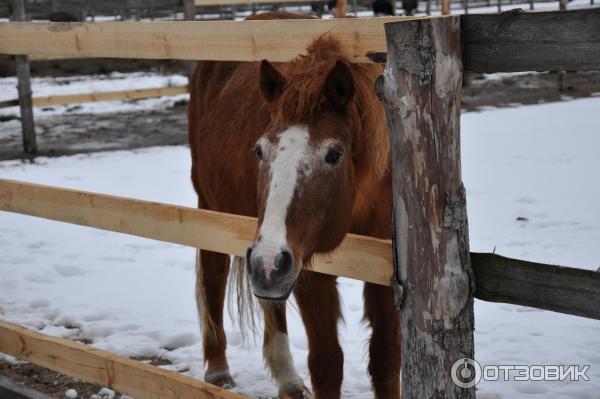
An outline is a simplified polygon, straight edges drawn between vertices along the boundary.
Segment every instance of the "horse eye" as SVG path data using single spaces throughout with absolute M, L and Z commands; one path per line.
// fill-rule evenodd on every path
M 258 143 L 255 148 L 255 151 L 258 157 L 261 159 L 263 158 L 263 153 L 262 148 Z
M 325 160 L 328 164 L 333 166 L 339 163 L 339 162 L 342 157 L 343 153 L 339 150 L 334 148 L 330 148 L 327 153 L 325 159 Z

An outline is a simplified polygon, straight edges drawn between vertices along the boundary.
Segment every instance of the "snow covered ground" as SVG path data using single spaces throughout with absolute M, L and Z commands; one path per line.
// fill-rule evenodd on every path
M 174 362 L 168 368 L 202 379 L 203 371 L 194 299 L 194 250 L 190 248 L 19 215 L 0 212 L 0 318 L 57 336 L 91 340 L 94 346 L 128 356 L 159 356 Z M 600 98 L 463 114 L 462 121 L 464 182 L 467 188 L 472 251 L 493 251 L 506 256 L 591 269 L 600 267 L 600 189 L 598 174 L 600 170 L 600 128 L 597 117 L 600 106 Z M 600 391 L 600 322 L 522 307 L 476 301 L 476 359 L 482 364 L 523 364 L 590 365 L 588 382 L 480 382 L 479 398 L 597 398 Z M 0 162 L 0 177 L 191 206 L 196 202 L 189 178 L 189 155 L 186 147 L 159 147 L 136 151 L 102 153 L 38 160 L 33 164 L 16 161 Z M 341 278 L 339 282 L 346 322 L 340 328 L 345 357 L 344 398 L 372 398 L 366 371 L 367 354 L 364 345 L 369 332 L 361 323 L 361 282 Z M 242 393 L 255 397 L 275 396 L 276 389 L 267 372 L 257 365 L 262 364 L 260 342 L 243 342 L 232 321 L 227 320 L 228 350 L 232 371 Z M 306 382 L 310 382 L 306 366 L 307 342 L 298 313 L 290 311 L 290 340 L 296 364 Z M 516 222 L 517 217 L 525 217 L 529 221 Z
M 41 97 L 72 94 L 82 94 L 112 91 L 160 88 L 176 86 L 185 86 L 188 82 L 187 76 L 174 74 L 162 74 L 145 72 L 133 73 L 124 73 L 114 72 L 109 74 L 97 75 L 83 75 L 64 77 L 35 77 L 31 79 L 33 97 Z M 189 98 L 187 94 L 180 95 L 145 99 L 133 101 L 108 101 L 61 105 L 45 107 L 34 107 L 35 117 L 40 118 L 63 114 L 67 112 L 74 114 L 128 112 L 139 110 L 146 110 L 150 108 L 164 108 L 172 106 L 176 101 Z M 18 98 L 16 77 L 0 78 L 0 101 L 12 100 Z M 0 108 L 0 115 L 19 115 L 19 107 Z

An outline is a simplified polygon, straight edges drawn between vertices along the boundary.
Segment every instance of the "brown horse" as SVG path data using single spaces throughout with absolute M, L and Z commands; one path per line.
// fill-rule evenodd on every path
M 200 208 L 259 217 L 254 244 L 247 251 L 245 268 L 255 295 L 259 298 L 265 315 L 264 352 L 265 361 L 277 383 L 281 398 L 307 398 L 311 396 L 295 370 L 289 349 L 284 301 L 293 290 L 306 329 L 309 345 L 308 363 L 314 395 L 317 399 L 339 398 L 343 374 L 343 354 L 338 341 L 337 323 L 341 315 L 335 277 L 302 270 L 314 254 L 333 251 L 348 232 L 388 239 L 392 236 L 389 220 L 391 196 L 388 131 L 383 109 L 374 92 L 374 80 L 383 71 L 379 65 L 351 63 L 341 55 L 338 42 L 326 36 L 314 41 L 302 55 L 285 64 L 225 62 L 199 62 L 192 81 L 189 111 L 189 137 L 192 156 L 192 177 Z M 197 266 L 197 296 L 203 332 L 204 359 L 207 364 L 206 381 L 223 387 L 234 386 L 225 353 L 226 339 L 223 327 L 223 305 L 230 264 L 230 256 L 200 250 Z M 372 329 L 369 350 L 370 359 L 368 369 L 377 399 L 399 399 L 400 346 L 399 341 L 399 316 L 394 308 L 391 288 L 366 283 L 364 290 L 365 317 Z M 260 15 L 263 19 L 300 17 L 292 14 Z

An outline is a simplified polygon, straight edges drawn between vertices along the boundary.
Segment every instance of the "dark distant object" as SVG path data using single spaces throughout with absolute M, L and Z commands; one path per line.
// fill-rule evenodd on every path
M 76 16 L 68 12 L 65 12 L 60 11 L 56 12 L 52 12 L 49 17 L 49 21 L 52 22 L 78 22 L 79 20 Z
M 391 16 L 395 15 L 394 5 L 393 1 L 389 0 L 376 0 L 372 2 L 372 7 L 374 15 L 379 16 Z M 329 0 L 327 3 L 327 7 L 328 11 L 333 12 L 337 6 L 337 0 Z M 416 8 L 416 3 L 417 5 L 418 0 L 412 0 L 415 4 L 414 8 Z
M 378 16 L 382 16 L 387 15 L 391 16 L 395 15 L 395 12 L 393 4 L 390 0 L 376 0 L 372 2 L 372 7 L 374 15 Z
M 409 16 L 413 15 L 418 6 L 418 0 L 402 0 L 402 7 L 405 12 L 405 15 Z
M 529 221 L 529 219 L 528 218 L 519 216 L 519 217 L 516 218 L 516 221 L 525 222 Z

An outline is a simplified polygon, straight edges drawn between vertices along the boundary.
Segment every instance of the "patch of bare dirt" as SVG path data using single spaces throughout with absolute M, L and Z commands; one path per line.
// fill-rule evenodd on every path
M 99 392 L 103 388 L 96 384 L 91 384 L 63 375 L 42 367 L 29 363 L 23 363 L 13 364 L 0 359 L 0 374 L 10 379 L 19 385 L 25 386 L 46 394 L 51 397 L 65 399 L 65 392 L 69 389 L 75 389 L 78 394 L 78 398 L 88 399 Z
M 31 388 L 37 391 L 45 394 L 53 398 L 61 399 L 65 399 L 65 392 L 69 389 L 73 389 L 77 391 L 78 399 L 106 399 L 101 395 L 97 394 L 104 388 L 97 384 L 93 384 L 55 372 L 55 371 L 26 362 L 9 362 L 0 358 L 0 375 L 8 378 L 19 385 Z M 157 366 L 162 366 L 171 364 L 168 360 L 157 357 L 143 357 L 134 359 Z M 115 392 L 114 399 L 120 398 L 121 394 Z
M 483 75 L 467 73 L 464 80 L 462 105 L 463 111 L 477 111 L 487 107 L 510 107 L 551 102 L 566 101 L 577 98 L 582 98 L 600 95 L 600 72 L 576 72 L 558 73 L 549 72 L 545 73 L 513 74 L 512 75 L 504 74 L 492 79 L 487 78 Z
M 67 113 L 57 116 L 38 118 L 36 124 L 38 155 L 43 156 L 58 156 L 82 153 L 116 150 L 125 150 L 164 145 L 179 145 L 187 143 L 187 102 L 179 102 L 173 107 L 165 109 L 157 109 L 145 111 L 110 113 L 73 114 Z M 30 158 L 22 153 L 22 143 L 21 124 L 19 119 L 10 119 L 0 123 L 0 160 Z

